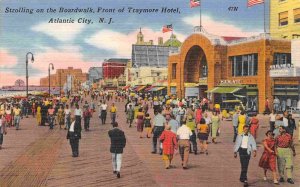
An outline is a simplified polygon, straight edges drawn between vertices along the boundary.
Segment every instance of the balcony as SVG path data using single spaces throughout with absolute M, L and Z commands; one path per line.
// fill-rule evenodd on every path
M 295 77 L 300 76 L 300 67 L 296 67 L 292 64 L 283 64 L 281 65 L 271 65 L 270 68 L 270 77 L 276 78 L 277 77 Z

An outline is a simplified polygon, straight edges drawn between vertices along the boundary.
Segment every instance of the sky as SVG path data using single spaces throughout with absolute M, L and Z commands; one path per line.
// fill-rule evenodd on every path
M 36 0 L 0 0 L 0 86 L 9 85 L 13 85 L 17 79 L 25 80 L 26 71 L 25 70 L 27 52 L 32 52 L 34 55 L 34 62 L 29 64 L 29 85 L 39 85 L 39 79 L 48 75 L 48 65 L 53 62 L 55 69 L 71 67 L 77 68 L 81 68 L 84 72 L 88 72 L 89 67 L 95 66 L 99 67 L 105 59 L 114 58 L 131 58 L 131 47 L 136 41 L 136 37 L 140 27 L 144 35 L 145 41 L 152 40 L 157 44 L 157 37 L 163 37 L 165 42 L 170 37 L 171 33 L 162 33 L 162 25 L 172 24 L 174 29 L 174 33 L 180 41 L 184 41 L 193 31 L 194 26 L 198 26 L 200 22 L 200 7 L 190 8 L 189 4 L 189 0 L 150 0 L 146 1 L 134 0 L 51 0 L 44 1 Z M 247 8 L 247 0 L 201 0 L 201 6 L 202 24 L 205 30 L 212 34 L 223 36 L 253 36 L 263 32 L 263 5 L 258 5 L 253 7 Z M 59 10 L 60 6 L 67 9 L 84 8 L 92 8 L 95 13 L 48 13 L 46 10 L 50 8 Z M 128 10 L 129 6 L 135 9 L 159 9 L 159 13 L 129 13 Z M 73 19 L 75 23 L 48 23 L 52 19 Z M 180 13 L 160 13 L 161 7 L 179 9 Z M 33 13 L 16 13 L 14 9 L 34 9 Z M 77 22 L 79 18 L 91 19 L 94 24 L 79 23 Z M 115 13 L 98 12 L 99 7 L 106 9 L 115 9 Z M 238 11 L 228 11 L 228 7 L 238 7 Z M 98 23 L 99 18 L 105 18 L 107 23 Z M 36 9 L 43 9 L 45 13 L 37 13 Z M 125 12 L 119 13 L 117 10 L 125 8 Z M 110 18 L 112 18 L 113 23 L 108 24 Z M 14 12 L 5 12 L 12 9 Z

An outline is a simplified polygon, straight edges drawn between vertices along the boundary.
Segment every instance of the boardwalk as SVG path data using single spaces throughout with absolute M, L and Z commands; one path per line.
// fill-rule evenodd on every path
M 128 142 L 123 155 L 123 163 L 121 171 L 121 178 L 117 179 L 112 173 L 111 158 L 109 151 L 109 139 L 106 132 L 112 127 L 108 124 L 104 125 L 99 125 L 99 121 L 96 112 L 91 120 L 91 131 L 87 132 L 82 131 L 82 138 L 80 142 L 80 156 L 76 158 L 71 157 L 71 152 L 69 144 L 66 138 L 66 130 L 60 130 L 57 126 L 54 131 L 49 131 L 48 127 L 37 127 L 33 118 L 27 118 L 22 120 L 21 130 L 17 131 L 11 128 L 4 140 L 4 149 L 0 151 L 0 186 L 116 186 L 184 186 L 188 185 L 195 186 L 243 186 L 238 180 L 240 170 L 239 159 L 234 159 L 232 151 L 233 144 L 232 141 L 231 122 L 223 122 L 221 129 L 221 137 L 216 145 L 209 144 L 209 155 L 191 155 L 189 162 L 190 169 L 186 170 L 181 169 L 179 155 L 176 155 L 174 161 L 175 168 L 165 170 L 161 156 L 151 154 L 151 139 L 144 138 L 140 139 L 138 134 L 135 128 L 129 128 L 125 122 L 125 116 L 123 112 L 123 103 L 116 103 L 119 110 L 118 120 L 121 128 L 125 131 Z M 268 182 L 263 181 L 263 172 L 258 166 L 258 161 L 261 155 L 263 149 L 259 143 L 258 157 L 251 158 L 249 172 L 249 184 L 252 186 L 273 186 L 270 173 Z M 298 154 L 295 159 L 294 177 L 296 186 L 300 184 L 299 143 L 297 142 L 296 150 Z M 260 142 L 268 125 L 266 116 L 260 116 L 262 124 L 258 141 Z M 290 186 L 286 184 L 280 186 Z

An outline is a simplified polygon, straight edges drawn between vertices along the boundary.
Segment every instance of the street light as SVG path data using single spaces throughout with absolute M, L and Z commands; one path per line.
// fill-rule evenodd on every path
M 26 54 L 26 96 L 28 99 L 28 55 L 31 54 L 31 62 L 33 63 L 34 62 L 34 58 L 33 53 L 29 52 Z
M 60 78 L 60 84 L 59 82 L 60 86 L 59 84 L 60 88 L 60 96 L 61 98 L 62 86 L 62 80 L 61 79 L 62 79 L 61 75 L 62 77 L 61 73 L 62 75 L 63 71 L 61 68 L 59 75 L 60 75 L 59 79 Z
M 49 98 L 50 96 L 50 66 L 52 66 L 52 70 L 54 70 L 54 65 L 51 63 L 49 63 L 48 72 L 49 80 L 48 78 L 49 84 L 48 90 L 49 92 Z

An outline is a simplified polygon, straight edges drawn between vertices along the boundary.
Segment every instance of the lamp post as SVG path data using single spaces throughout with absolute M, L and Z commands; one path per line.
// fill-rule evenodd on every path
M 49 77 L 48 82 L 49 80 L 49 84 L 48 87 L 49 85 L 48 90 L 49 96 L 50 98 L 50 66 L 52 66 L 52 70 L 54 70 L 54 65 L 51 63 L 49 63 L 48 70 L 48 75 Z
M 26 96 L 28 99 L 28 55 L 31 54 L 31 62 L 33 63 L 34 62 L 34 58 L 33 53 L 29 52 L 26 54 Z
M 59 88 L 60 92 L 60 98 L 61 96 L 62 88 L 61 75 L 63 70 L 61 70 L 59 74 L 60 78 L 59 76 L 60 80 L 59 79 L 60 83 L 59 82 L 60 90 Z

